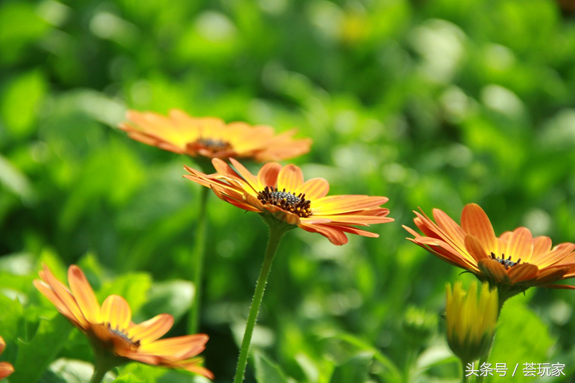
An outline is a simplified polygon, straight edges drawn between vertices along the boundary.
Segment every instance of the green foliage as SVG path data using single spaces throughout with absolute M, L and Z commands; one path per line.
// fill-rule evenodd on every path
M 287 379 L 284 374 L 281 370 L 279 366 L 271 361 L 265 356 L 259 352 L 254 353 L 255 367 L 255 371 L 256 379 L 258 383 L 288 383 Z

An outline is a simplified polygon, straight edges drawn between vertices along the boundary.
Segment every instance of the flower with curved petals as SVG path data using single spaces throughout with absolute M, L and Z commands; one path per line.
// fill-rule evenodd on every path
M 128 133 L 131 138 L 149 145 L 156 146 L 162 149 L 194 157 L 221 158 L 237 157 L 250 158 L 258 162 L 273 161 L 291 158 L 308 152 L 311 144 L 311 139 L 303 139 L 297 140 L 292 138 L 296 131 L 292 130 L 274 136 L 274 128 L 262 125 L 252 126 L 243 122 L 234 122 L 226 124 L 223 120 L 213 117 L 192 117 L 180 110 L 172 109 L 166 117 L 157 113 L 149 112 L 128 111 L 127 117 L 129 121 L 121 124 L 120 128 Z
M 14 367 L 10 363 L 6 362 L 0 362 L 0 380 L 5 378 L 11 375 L 14 371 Z M 0 354 L 4 351 L 6 344 L 3 338 L 0 335 Z
M 426 249 L 444 261 L 473 273 L 482 281 L 486 281 L 499 289 L 501 304 L 508 298 L 533 286 L 552 288 L 574 289 L 575 287 L 567 285 L 558 285 L 550 283 L 575 276 L 575 243 L 562 243 L 552 248 L 551 238 L 544 236 L 534 237 L 526 227 L 519 227 L 512 232 L 508 231 L 497 237 L 485 212 L 476 204 L 468 204 L 463 208 L 460 226 L 444 212 L 438 209 L 432 210 L 435 222 L 423 213 L 416 212 L 415 224 L 422 231 L 423 236 L 408 227 L 403 227 L 415 237 L 407 239 Z
M 386 217 L 389 213 L 389 209 L 378 207 L 388 201 L 387 197 L 359 195 L 347 195 L 327 196 L 329 185 L 327 181 L 321 178 L 311 179 L 305 182 L 300 168 L 291 164 L 284 167 L 277 163 L 267 163 L 260 170 L 257 176 L 252 175 L 241 163 L 231 158 L 230 160 L 237 171 L 221 160 L 215 158 L 212 162 L 217 173 L 207 175 L 186 166 L 184 167 L 190 174 L 185 177 L 206 187 L 210 187 L 219 198 L 245 210 L 270 215 L 291 225 L 296 225 L 306 231 L 318 233 L 326 237 L 335 245 L 342 245 L 348 242 L 345 232 L 368 237 L 378 237 L 378 234 L 359 229 L 353 226 L 366 226 L 370 224 L 390 222 L 394 219 Z
M 49 300 L 55 305 L 56 309 L 87 336 L 93 347 L 96 355 L 106 354 L 115 360 L 113 365 L 120 365 L 132 361 L 172 368 L 181 368 L 213 379 L 213 373 L 201 366 L 202 359 L 194 357 L 204 350 L 208 337 L 205 333 L 164 339 L 159 339 L 172 327 L 173 317 L 168 314 L 161 314 L 137 325 L 131 321 L 131 308 L 122 296 L 112 295 L 105 299 L 101 308 L 92 289 L 83 272 L 78 266 L 72 265 L 68 271 L 68 279 L 70 290 L 56 278 L 45 265 L 39 273 L 41 280 L 34 280 L 35 287 Z

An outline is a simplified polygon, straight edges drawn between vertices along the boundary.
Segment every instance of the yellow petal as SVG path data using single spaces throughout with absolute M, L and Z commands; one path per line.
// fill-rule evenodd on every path
M 128 329 L 131 319 L 131 310 L 125 299 L 117 295 L 110 295 L 103 303 L 101 310 L 101 320 L 106 323 L 109 323 L 112 329 L 122 331 Z

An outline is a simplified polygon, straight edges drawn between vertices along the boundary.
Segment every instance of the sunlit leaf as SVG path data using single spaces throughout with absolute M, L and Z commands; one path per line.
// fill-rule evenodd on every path
M 287 379 L 284 374 L 281 370 L 279 366 L 271 361 L 265 356 L 259 352 L 254 353 L 255 371 L 256 379 L 258 383 L 288 383 Z

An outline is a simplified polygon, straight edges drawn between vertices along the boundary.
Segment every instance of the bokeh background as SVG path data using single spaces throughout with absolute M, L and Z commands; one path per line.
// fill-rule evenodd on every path
M 313 138 L 311 153 L 291 161 L 302 167 L 306 178 L 323 177 L 330 182 L 332 194 L 386 195 L 394 222 L 369 228 L 381 238 L 352 237 L 345 247 L 332 246 L 325 237 L 297 230 L 288 233 L 276 257 L 255 336 L 259 376 L 251 363 L 247 381 L 263 383 L 267 373 L 279 382 L 458 382 L 461 368 L 445 346 L 443 313 L 445 283 L 460 280 L 467 284 L 474 279 L 408 242 L 401 224 L 412 225 L 413 210 L 440 208 L 457 220 L 465 203 L 476 202 L 486 210 L 498 234 L 522 225 L 557 242 L 575 241 L 575 23 L 573 2 L 544 0 L 327 0 L 109 1 L 4 0 L 0 5 L 0 300 L 0 331 L 9 344 L 2 359 L 15 361 L 25 344 L 47 345 L 37 314 L 53 317 L 56 312 L 30 285 L 42 261 L 50 265 L 63 280 L 67 265 L 78 262 L 86 271 L 101 298 L 113 292 L 124 294 L 140 321 L 162 311 L 174 314 L 179 322 L 169 335 L 184 335 L 191 292 L 189 257 L 194 242 L 200 187 L 182 178 L 184 163 L 193 167 L 193 160 L 130 140 L 117 126 L 129 108 L 163 113 L 178 107 L 193 115 L 268 124 L 280 131 L 298 127 L 300 136 Z M 266 245 L 267 229 L 256 214 L 246 213 L 211 196 L 201 331 L 210 334 L 205 365 L 216 374 L 216 382 L 231 382 L 244 323 Z M 546 379 L 515 377 L 513 381 L 567 382 L 575 367 L 575 292 L 532 289 L 506 303 L 490 361 L 512 367 L 526 363 L 564 363 L 566 376 Z M 92 355 L 80 332 L 67 328 L 67 335 L 53 340 L 55 361 L 41 379 L 45 382 L 82 382 Z M 192 382 L 190 375 L 135 365 L 124 367 L 146 382 Z M 398 367 L 393 375 L 385 358 Z

